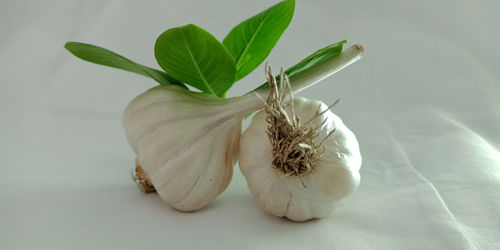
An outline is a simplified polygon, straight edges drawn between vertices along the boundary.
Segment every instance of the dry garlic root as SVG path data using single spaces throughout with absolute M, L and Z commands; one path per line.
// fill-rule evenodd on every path
M 132 175 L 133 180 L 134 180 L 139 188 L 145 193 L 151 193 L 156 191 L 156 190 L 151 180 L 146 172 L 142 167 L 136 158 L 135 165 L 136 163 L 135 171 Z
M 248 129 L 244 132 L 240 141 L 240 147 L 239 166 L 253 195 L 257 198 L 261 207 L 270 214 L 296 221 L 301 221 L 328 216 L 338 201 L 355 191 L 360 181 L 359 171 L 361 164 L 361 157 L 358 143 L 355 136 L 343 123 L 340 118 L 330 111 L 330 107 L 319 101 L 313 101 L 299 97 L 287 101 L 285 88 L 282 74 L 280 88 L 277 87 L 268 67 L 268 79 L 272 92 L 268 95 L 266 108 L 254 116 Z

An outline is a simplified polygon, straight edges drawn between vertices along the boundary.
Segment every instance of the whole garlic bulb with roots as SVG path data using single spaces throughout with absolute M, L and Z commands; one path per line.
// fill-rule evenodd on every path
M 241 133 L 241 124 L 245 115 L 266 106 L 258 96 L 268 97 L 269 89 L 260 89 L 256 91 L 258 95 L 252 93 L 242 96 L 225 99 L 205 94 L 190 91 L 174 85 L 154 87 L 135 98 L 126 108 L 122 120 L 128 141 L 137 156 L 135 178 L 141 188 L 145 192 L 157 191 L 160 197 L 176 209 L 183 211 L 194 211 L 206 205 L 227 187 L 232 177 L 232 169 L 238 157 Z M 290 77 L 293 89 L 298 92 L 322 80 L 361 58 L 363 49 L 360 45 L 354 45 L 337 56 L 324 61 L 297 73 Z
M 240 141 L 240 147 L 239 166 L 253 195 L 257 198 L 261 207 L 266 211 L 273 215 L 287 218 L 294 221 L 302 221 L 326 216 L 331 213 L 338 201 L 355 191 L 360 181 L 359 169 L 362 161 L 357 140 L 355 136 L 344 124 L 340 118 L 330 111 L 330 107 L 319 101 L 314 101 L 299 97 L 287 100 L 285 88 L 286 84 L 281 83 L 279 91 L 268 67 L 268 80 L 271 86 L 271 92 L 267 99 L 267 104 L 264 110 L 258 112 L 253 118 L 249 126 L 244 132 Z M 285 79 L 282 74 L 281 81 Z

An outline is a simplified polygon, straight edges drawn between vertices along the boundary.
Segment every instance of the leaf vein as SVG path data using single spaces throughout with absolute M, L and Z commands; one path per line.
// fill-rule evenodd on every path
M 184 34 L 184 32 L 181 28 L 181 34 L 188 53 L 194 65 L 204 84 L 211 94 L 216 95 L 213 89 L 211 88 L 201 70 L 193 55 L 186 38 Z
M 243 51 L 239 56 L 237 61 L 236 64 L 238 66 L 243 57 L 244 53 L 245 54 L 252 43 L 257 34 L 260 30 L 267 19 L 271 13 L 273 11 L 271 11 L 266 14 L 266 15 L 262 20 L 256 30 L 253 34 L 249 41 L 246 45 L 244 50 Z

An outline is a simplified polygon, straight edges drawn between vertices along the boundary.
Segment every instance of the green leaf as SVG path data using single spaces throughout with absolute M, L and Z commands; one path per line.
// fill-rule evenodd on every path
M 239 80 L 254 70 L 269 54 L 285 30 L 289 25 L 294 14 L 295 0 L 286 0 L 252 17 L 241 23 L 232 29 L 223 41 L 223 45 L 227 48 L 236 61 L 236 65 L 237 71 L 235 80 Z
M 292 77 L 296 74 L 313 66 L 340 54 L 342 50 L 344 44 L 347 43 L 347 40 L 344 40 L 337 43 L 330 45 L 319 50 L 310 55 L 285 71 L 285 73 L 288 77 Z
M 235 76 L 236 68 L 234 59 L 224 46 L 214 37 L 210 33 L 195 25 L 191 24 L 188 25 L 169 29 L 160 35 L 157 40 L 155 46 L 155 56 L 159 64 L 167 73 L 180 80 L 204 92 L 221 97 L 225 95 L 226 91 L 232 86 L 235 80 Z
M 187 88 L 185 85 L 174 78 L 161 71 L 136 63 L 118 54 L 101 47 L 90 44 L 75 42 L 67 42 L 64 47 L 75 56 L 86 61 L 98 64 L 116 68 L 140 74 L 151 78 L 163 85 L 174 84 Z
M 348 40 L 344 40 L 337 43 L 330 45 L 318 50 L 296 64 L 286 70 L 285 73 L 290 79 L 293 86 L 293 79 L 296 74 L 309 70 L 313 70 L 314 66 L 322 63 L 342 53 L 343 46 Z M 268 88 L 269 84 L 266 82 L 258 87 L 252 91 Z M 275 78 L 279 80 L 279 75 Z

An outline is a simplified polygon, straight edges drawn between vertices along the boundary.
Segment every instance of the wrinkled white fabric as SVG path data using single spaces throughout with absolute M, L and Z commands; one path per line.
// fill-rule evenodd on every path
M 363 157 L 360 187 L 354 195 L 345 199 L 329 217 L 304 223 L 295 223 L 268 215 L 258 207 L 238 169 L 228 189 L 203 210 L 195 213 L 183 213 L 173 210 L 157 196 L 142 194 L 129 177 L 136 158 L 126 141 L 120 119 L 126 104 L 135 96 L 155 85 L 154 81 L 141 76 L 83 62 L 63 49 L 64 42 L 71 40 L 92 43 L 110 49 L 143 64 L 157 67 L 153 54 L 154 39 L 167 28 L 192 23 L 200 25 L 221 40 L 233 26 L 278 1 L 234 1 L 226 0 L 181 1 L 159 0 L 133 1 L 97 1 L 69 0 L 49 1 L 18 0 L 0 2 L 0 210 L 0 249 L 500 249 L 500 241 L 500 35 L 500 1 L 398 1 L 394 0 L 372 1 L 298 1 L 294 20 L 268 59 L 276 72 L 280 66 L 288 67 L 322 46 L 345 39 L 351 44 L 360 42 L 366 48 L 365 58 L 304 92 L 303 96 L 329 103 L 342 98 L 334 110 L 357 136 Z M 254 73 L 234 86 L 227 96 L 243 94 L 265 81 L 262 64 Z

